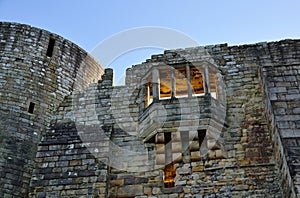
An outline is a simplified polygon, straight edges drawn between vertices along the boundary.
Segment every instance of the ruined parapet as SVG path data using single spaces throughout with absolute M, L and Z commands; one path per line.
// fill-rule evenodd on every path
M 21 24 L 0 22 L 0 29 L 0 98 L 0 197 L 13 196 L 26 197 L 28 192 L 30 178 L 34 164 L 34 159 L 37 149 L 37 145 L 41 137 L 46 133 L 55 110 L 67 95 L 71 93 L 76 89 L 80 89 L 100 79 L 103 69 L 98 63 L 81 48 L 69 41 L 57 35 L 44 30 Z

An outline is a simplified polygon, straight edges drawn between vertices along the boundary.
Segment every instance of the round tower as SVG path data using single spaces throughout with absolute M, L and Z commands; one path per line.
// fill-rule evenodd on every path
M 103 68 L 85 51 L 73 43 L 57 35 L 44 30 L 21 24 L 0 22 L 0 197 L 27 197 L 27 192 L 34 163 L 33 163 L 39 141 L 47 129 L 53 116 L 52 112 L 56 109 L 61 101 L 74 90 L 84 88 L 89 84 L 98 81 L 103 73 Z

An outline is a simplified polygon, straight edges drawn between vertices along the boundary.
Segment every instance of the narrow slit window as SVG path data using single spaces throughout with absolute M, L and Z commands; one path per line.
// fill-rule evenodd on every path
M 55 43 L 55 39 L 51 38 L 50 37 L 49 42 L 46 55 L 49 57 L 52 57 Z
M 36 103 L 30 102 L 28 110 L 29 111 L 27 112 L 32 114 L 34 110 L 35 104 Z
M 167 164 L 165 167 L 164 172 L 164 187 L 166 188 L 170 188 L 174 187 L 175 183 L 175 181 L 174 183 L 175 173 L 176 175 L 173 163 L 169 163 L 171 164 Z
M 164 187 L 166 188 L 170 188 L 174 187 L 175 183 L 174 179 L 176 175 L 176 171 L 174 167 L 174 165 L 172 161 L 172 148 L 171 137 L 171 133 L 164 133 L 165 145 L 165 161 L 166 165 L 164 171 Z
M 200 150 L 200 155 L 202 155 L 206 154 L 207 150 L 206 134 L 206 130 L 202 129 L 203 130 L 199 130 L 198 133 L 198 138 Z

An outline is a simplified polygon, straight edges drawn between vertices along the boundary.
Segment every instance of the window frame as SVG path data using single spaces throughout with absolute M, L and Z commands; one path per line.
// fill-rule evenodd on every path
M 194 97 L 203 96 L 208 93 L 215 99 L 217 100 L 220 98 L 219 93 L 218 72 L 216 68 L 213 69 L 206 64 L 194 63 L 195 64 L 187 63 L 182 64 L 166 65 L 166 64 L 154 66 L 151 70 L 147 72 L 144 78 L 146 81 L 146 85 L 147 85 L 145 93 L 144 91 L 145 99 L 145 108 L 151 105 L 155 100 L 154 96 L 154 92 L 153 73 L 153 69 L 158 70 L 157 89 L 158 93 L 157 94 L 157 100 L 168 100 L 174 98 L 181 98 Z M 177 95 L 176 78 L 176 72 L 178 68 L 185 67 L 186 76 L 183 78 L 187 80 L 186 81 L 187 94 L 181 95 Z M 170 96 L 166 97 L 162 97 L 161 89 L 162 91 L 161 83 L 162 81 L 160 77 L 163 70 L 169 70 L 171 73 L 170 81 L 172 82 L 167 83 L 170 87 Z M 193 75 L 192 73 L 194 69 L 192 68 L 196 68 L 198 74 L 200 74 L 200 83 L 203 87 L 200 93 L 195 93 L 194 84 L 192 81 Z M 214 82 L 211 81 L 210 76 L 215 76 Z M 212 83 L 214 86 L 214 93 L 211 90 Z M 150 91 L 150 87 L 152 88 L 152 92 Z M 153 86 L 149 86 L 150 83 Z M 149 98 L 150 95 L 153 98 Z

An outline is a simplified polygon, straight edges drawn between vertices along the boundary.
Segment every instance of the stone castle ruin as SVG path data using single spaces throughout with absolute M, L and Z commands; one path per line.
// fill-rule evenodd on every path
M 300 40 L 292 40 L 236 46 L 219 45 L 172 50 L 167 50 L 162 54 L 154 55 L 143 63 L 133 66 L 126 71 L 125 85 L 113 86 L 113 69 L 104 69 L 86 52 L 75 44 L 55 34 L 23 24 L 0 22 L 0 196 L 5 198 L 20 197 L 40 198 L 45 197 L 109 197 L 114 198 L 199 197 L 300 197 Z

